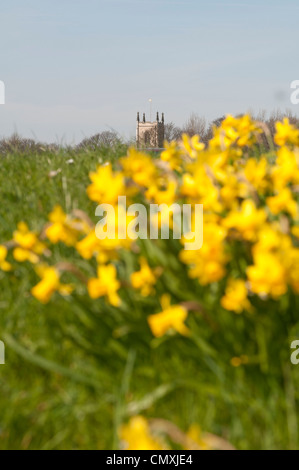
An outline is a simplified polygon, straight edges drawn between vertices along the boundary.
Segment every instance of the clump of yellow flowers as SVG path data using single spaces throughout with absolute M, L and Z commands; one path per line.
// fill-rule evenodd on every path
M 179 337 L 181 341 L 192 341 L 194 323 L 199 316 L 207 320 L 208 329 L 210 317 L 225 314 L 237 321 L 237 316 L 256 317 L 270 305 L 299 296 L 299 131 L 287 119 L 277 123 L 273 149 L 266 154 L 262 146 L 263 127 L 246 115 L 238 118 L 229 115 L 215 130 L 212 138 L 206 146 L 197 135 L 191 138 L 185 134 L 180 142 L 164 143 L 164 149 L 158 158 L 132 148 L 113 165 L 107 162 L 91 172 L 87 195 L 94 204 L 110 204 L 114 209 L 116 234 L 114 238 L 98 239 L 94 220 L 79 208 L 68 214 L 57 204 L 49 215 L 47 223 L 37 231 L 32 231 L 25 222 L 20 222 L 10 240 L 0 243 L 0 270 L 12 277 L 17 263 L 25 263 L 37 279 L 31 290 L 32 296 L 42 303 L 54 302 L 57 295 L 68 296 L 68 301 L 75 301 L 76 292 L 88 302 L 97 302 L 108 315 L 114 308 L 119 318 L 127 312 L 132 312 L 137 304 L 143 315 L 134 315 L 134 329 L 138 320 L 147 340 L 155 347 L 168 338 Z M 174 204 L 203 205 L 203 245 L 199 250 L 185 250 L 184 240 L 136 239 L 127 236 L 131 223 L 119 201 L 124 195 L 130 203 L 165 205 L 156 225 L 160 228 L 166 208 Z M 120 437 L 127 449 L 163 449 L 165 444 L 151 434 L 147 421 L 141 417 L 135 417 L 120 429 Z M 240 367 L 250 363 L 250 357 L 241 354 L 231 359 L 231 366 Z M 127 233 L 118 232 L 118 228 L 124 219 Z M 169 227 L 175 226 L 173 217 Z M 124 331 L 129 331 L 130 325 L 126 325 Z
M 185 433 L 171 422 L 159 419 L 155 419 L 147 420 L 144 416 L 138 415 L 130 418 L 128 422 L 120 427 L 119 432 L 119 437 L 123 450 L 170 450 L 169 442 L 170 440 L 177 444 L 181 448 L 187 450 L 234 450 L 233 446 L 227 441 L 213 434 L 203 433 L 199 425 L 193 423 Z
M 122 208 L 118 206 L 119 196 L 125 196 L 131 201 L 145 204 L 202 204 L 204 213 L 203 224 L 204 243 L 201 249 L 193 251 L 177 248 L 177 260 L 183 273 L 186 265 L 189 278 L 205 288 L 219 283 L 222 292 L 219 298 L 219 308 L 236 313 L 253 312 L 256 295 L 265 302 L 268 298 L 277 299 L 291 290 L 299 295 L 299 224 L 298 201 L 299 169 L 299 130 L 290 124 L 287 118 L 276 124 L 275 144 L 278 148 L 269 155 L 258 153 L 262 128 L 248 115 L 237 118 L 228 115 L 205 147 L 198 136 L 190 137 L 184 135 L 181 142 L 166 143 L 160 157 L 156 159 L 145 153 L 132 148 L 121 158 L 114 168 L 108 162 L 89 174 L 91 182 L 87 189 L 87 196 L 97 204 L 110 204 L 116 209 L 116 228 Z M 160 262 L 142 242 L 117 235 L 114 239 L 97 239 L 94 223 L 80 209 L 67 215 L 58 204 L 49 215 L 49 221 L 39 233 L 31 231 L 25 222 L 20 222 L 10 241 L 0 246 L 0 269 L 7 271 L 13 269 L 12 261 L 7 261 L 10 247 L 15 261 L 33 263 L 42 280 L 30 291 L 41 303 L 49 302 L 55 292 L 71 294 L 72 288 L 59 283 L 65 269 L 63 262 L 59 269 L 50 263 L 52 245 L 63 244 L 71 248 L 87 262 L 95 260 L 97 267 L 93 276 L 78 271 L 73 260 L 67 259 L 68 270 L 86 285 L 86 291 L 91 299 L 107 302 L 116 309 L 122 305 L 123 292 L 130 290 L 132 295 L 147 297 L 157 298 L 157 305 L 147 319 L 152 335 L 160 337 L 172 331 L 185 335 L 190 333 L 186 324 L 189 310 L 169 292 L 164 277 L 169 275 L 165 262 Z M 128 263 L 126 252 L 137 261 L 131 262 L 125 279 L 120 277 L 121 266 Z M 163 249 L 167 258 L 168 243 L 164 241 Z M 158 245 L 162 240 L 150 240 L 151 245 Z M 159 297 L 164 306 L 159 310 Z M 240 251 L 244 257 L 240 263 Z
M 148 421 L 142 416 L 134 416 L 129 422 L 121 427 L 119 432 L 119 436 L 123 446 L 124 450 L 164 450 L 167 448 L 163 442 L 161 438 L 154 436 L 150 429 Z

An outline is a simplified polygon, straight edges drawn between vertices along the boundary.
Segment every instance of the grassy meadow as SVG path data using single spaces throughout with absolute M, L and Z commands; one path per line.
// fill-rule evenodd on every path
M 32 287 L 40 282 L 34 264 L 27 260 L 20 262 L 15 259 L 9 245 L 7 259 L 12 267 L 8 272 L 0 271 L 0 338 L 6 346 L 6 364 L 0 367 L 0 449 L 119 449 L 129 434 L 142 428 L 148 448 L 185 448 L 188 437 L 201 448 L 210 448 L 211 435 L 222 438 L 222 446 L 230 445 L 238 449 L 299 449 L 298 405 L 299 401 L 299 367 L 290 363 L 290 341 L 299 338 L 299 300 L 297 291 L 293 289 L 296 280 L 278 293 L 271 288 L 266 296 L 252 288 L 246 300 L 241 296 L 244 308 L 227 309 L 221 300 L 225 294 L 227 276 L 245 279 L 247 267 L 253 263 L 249 248 L 257 242 L 253 237 L 260 228 L 252 224 L 253 236 L 232 224 L 227 229 L 231 233 L 223 240 L 231 254 L 221 262 L 226 270 L 206 280 L 202 273 L 190 275 L 191 258 L 183 262 L 180 253 L 182 247 L 179 240 L 138 240 L 134 246 L 121 247 L 118 255 L 108 259 L 116 267 L 120 284 L 116 289 L 121 301 L 88 294 L 85 283 L 68 268 L 63 274 L 63 283 L 73 285 L 71 295 L 63 296 L 56 292 L 43 303 L 32 294 Z M 132 176 L 133 160 L 139 158 L 146 175 L 151 175 L 151 163 L 133 154 L 127 168 L 121 161 L 128 151 L 124 145 L 92 151 L 60 150 L 23 154 L 13 152 L 1 158 L 0 187 L 0 244 L 10 241 L 20 221 L 24 221 L 52 253 L 44 252 L 44 260 L 51 265 L 70 262 L 88 279 L 95 277 L 98 260 L 93 256 L 88 258 L 80 255 L 72 243 L 50 243 L 43 229 L 53 208 L 58 205 L 69 215 L 75 210 L 83 211 L 95 223 L 96 200 L 85 191 L 90 184 L 90 173 L 106 162 L 111 162 L 112 168 L 124 174 L 143 189 L 147 183 Z M 255 193 L 226 195 L 235 188 L 219 177 L 218 184 L 228 190 L 221 193 L 223 206 L 210 206 L 209 215 L 217 213 L 226 220 L 244 200 L 254 200 L 257 208 L 266 207 L 265 200 L 276 192 L 259 183 Z M 178 326 L 155 335 L 148 322 L 148 317 L 161 311 L 160 302 L 165 293 L 188 317 L 184 323 L 190 333 L 180 332 Z M 264 159 L 271 168 L 275 165 L 275 148 L 264 153 L 251 138 L 235 152 L 234 142 L 229 148 L 228 160 L 221 170 L 235 167 L 239 161 Z M 139 272 L 140 255 L 157 274 L 146 293 L 131 287 L 132 273 Z M 184 157 L 174 147 L 165 157 L 163 165 L 169 165 L 163 177 L 177 182 L 185 172 L 193 174 L 190 168 L 175 164 Z M 194 141 L 186 141 L 184 151 L 200 160 L 216 153 L 214 141 L 209 154 Z M 297 226 L 296 217 L 283 207 L 279 213 L 267 215 L 267 225 L 288 219 L 291 225 Z M 214 190 L 203 178 L 204 198 Z M 184 185 L 183 197 L 191 197 L 191 188 Z M 134 435 L 128 448 L 144 445 L 134 441 Z M 270 174 L 261 176 L 260 181 L 270 182 Z M 293 188 L 295 182 L 286 180 L 286 186 Z M 298 192 L 294 192 L 294 201 L 298 206 Z M 208 163 L 218 178 L 214 163 Z M 292 238 L 296 250 L 299 239 Z M 150 160 L 155 163 L 159 156 L 151 156 Z M 133 201 L 142 197 L 133 193 Z M 273 268 L 268 264 L 269 277 Z M 291 140 L 290 151 L 295 152 Z

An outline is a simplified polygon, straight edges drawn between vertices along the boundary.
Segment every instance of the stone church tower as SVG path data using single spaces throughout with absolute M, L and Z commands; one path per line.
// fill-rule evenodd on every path
M 137 119 L 136 138 L 137 148 L 163 148 L 164 136 L 164 113 L 162 113 L 162 118 L 160 123 L 159 119 L 159 114 L 157 111 L 156 121 L 152 122 L 146 121 L 145 114 L 144 112 L 142 121 L 140 121 L 139 112 L 137 114 Z

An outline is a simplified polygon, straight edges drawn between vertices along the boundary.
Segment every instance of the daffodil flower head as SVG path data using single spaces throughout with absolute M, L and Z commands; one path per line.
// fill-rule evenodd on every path
M 171 300 L 169 294 L 164 294 L 161 299 L 162 312 L 148 316 L 148 321 L 150 328 L 154 336 L 161 337 L 166 334 L 170 330 L 174 330 L 183 335 L 188 336 L 190 332 L 184 323 L 188 316 L 188 312 L 186 308 L 179 305 L 175 305 L 171 306 Z
M 164 146 L 165 150 L 161 153 L 161 159 L 163 162 L 167 162 L 172 170 L 179 171 L 179 172 L 182 170 L 183 158 L 184 153 L 183 152 L 175 141 L 169 143 L 165 141 Z
M 25 222 L 20 222 L 17 227 L 17 229 L 13 234 L 13 240 L 17 246 L 13 251 L 13 255 L 17 262 L 21 262 L 28 261 L 34 264 L 38 263 L 40 255 L 44 253 L 46 247 L 39 239 L 35 232 L 31 232 Z
M 144 417 L 140 416 L 133 416 L 127 424 L 121 426 L 119 430 L 119 436 L 125 450 L 164 450 L 167 448 L 161 439 L 154 436 L 151 432 L 148 422 Z
M 152 184 L 153 184 L 157 175 L 157 169 L 151 157 L 148 155 L 133 148 L 129 148 L 127 156 L 120 159 L 120 163 L 123 169 L 125 176 L 132 179 L 136 184 L 142 187 L 147 187 Z
M 117 278 L 117 272 L 116 267 L 112 264 L 106 265 L 108 266 L 102 265 L 99 266 L 97 272 L 97 278 L 93 278 L 89 280 L 87 286 L 89 295 L 92 299 L 96 299 L 105 296 L 110 304 L 116 307 L 120 305 L 121 301 L 119 296 L 117 292 L 120 287 L 120 283 Z
M 31 292 L 34 297 L 42 303 L 48 303 L 54 293 L 54 292 L 58 291 L 60 294 L 65 296 L 70 295 L 73 289 L 71 285 L 63 284 L 60 283 L 60 273 L 57 268 L 44 265 L 39 265 L 36 270 L 39 276 L 41 277 L 41 281 L 37 285 L 32 288 Z
M 150 268 L 147 261 L 145 257 L 141 257 L 139 261 L 141 269 L 139 271 L 132 273 L 131 277 L 131 281 L 132 285 L 135 289 L 140 289 L 143 296 L 146 297 L 153 293 L 154 289 L 153 287 L 156 283 L 157 278 L 156 271 Z
M 274 139 L 275 142 L 278 146 L 289 145 L 289 144 L 298 146 L 299 144 L 299 130 L 297 129 L 292 125 L 290 123 L 288 118 L 284 118 L 282 122 L 277 122 L 275 126 L 276 128 L 276 133 Z
M 88 186 L 87 190 L 87 194 L 90 199 L 100 204 L 104 203 L 113 205 L 117 204 L 119 196 L 125 196 L 125 180 L 124 176 L 122 172 L 113 172 L 112 167 L 110 162 L 99 167 L 96 172 L 91 172 L 90 177 L 92 184 Z
M 77 242 L 80 231 L 75 226 L 75 222 L 72 221 L 70 217 L 65 214 L 62 208 L 58 204 L 49 215 L 49 219 L 51 223 L 49 227 L 47 227 L 46 232 L 46 236 L 51 242 L 55 244 L 60 241 L 64 243 L 68 246 L 74 246 Z
M 229 279 L 227 285 L 225 293 L 221 300 L 221 306 L 227 310 L 232 311 L 236 313 L 242 313 L 243 310 L 251 311 L 252 307 L 247 297 L 248 296 L 248 292 L 245 280 L 239 279 Z
M 6 259 L 8 252 L 7 248 L 3 245 L 0 245 L 0 269 L 3 271 L 10 271 L 12 268 L 11 264 L 6 261 Z

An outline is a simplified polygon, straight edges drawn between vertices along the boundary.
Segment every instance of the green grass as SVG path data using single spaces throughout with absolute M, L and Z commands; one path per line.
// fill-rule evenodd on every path
M 117 311 L 102 302 L 86 301 L 86 297 L 79 292 L 67 299 L 57 297 L 44 307 L 29 295 L 36 277 L 26 265 L 19 265 L 13 275 L 0 274 L 0 338 L 6 343 L 6 366 L 0 366 L 0 449 L 117 449 L 117 428 L 129 415 L 141 413 L 148 417 L 165 418 L 185 430 L 196 421 L 203 430 L 223 436 L 239 449 L 278 449 L 299 448 L 298 424 L 299 368 L 290 364 L 290 341 L 299 336 L 299 323 L 293 318 L 299 310 L 297 303 L 273 303 L 273 312 L 263 312 L 262 303 L 258 311 L 258 320 L 216 311 L 212 300 L 207 299 L 215 324 L 215 328 L 208 328 L 202 315 L 192 315 L 189 325 L 194 333 L 194 340 L 173 336 L 153 340 L 146 324 L 146 314 L 153 311 L 153 301 L 141 299 L 137 304 L 128 291 L 126 299 L 128 309 Z M 93 217 L 95 205 L 88 200 L 85 192 L 89 171 L 95 169 L 99 161 L 116 159 L 124 149 L 99 153 L 66 153 L 35 155 L 11 155 L 1 160 L 0 189 L 0 241 L 8 240 L 20 219 L 26 221 L 32 230 L 40 228 L 55 204 L 61 204 L 66 211 L 80 207 Z M 205 292 L 192 281 L 186 286 L 177 282 L 175 256 L 170 272 L 166 281 L 168 290 L 181 299 L 187 290 L 199 301 Z M 235 369 L 230 364 L 230 358 L 244 353 L 250 355 L 250 365 Z M 158 245 L 154 256 L 163 258 L 163 246 Z M 57 256 L 64 257 L 63 249 L 57 246 Z M 56 176 L 50 177 L 50 172 L 59 171 Z

